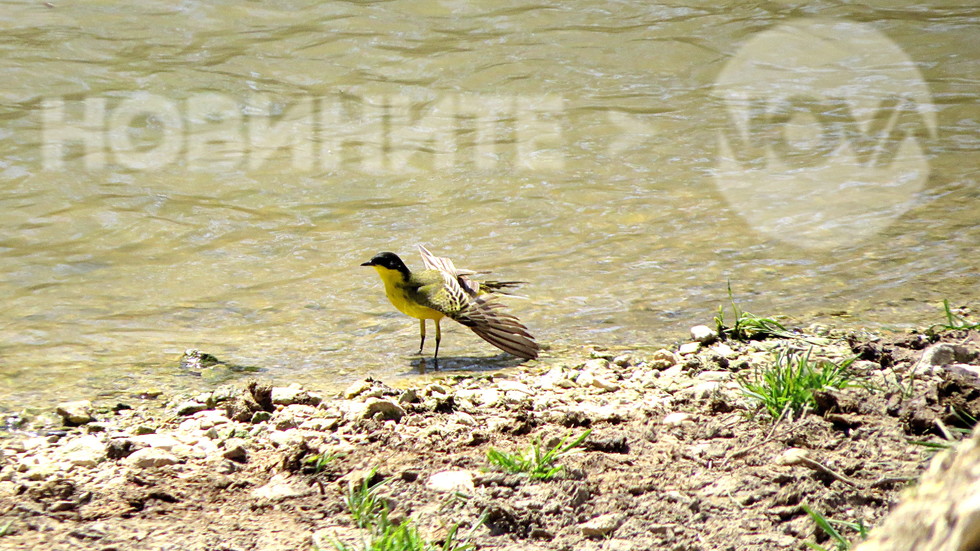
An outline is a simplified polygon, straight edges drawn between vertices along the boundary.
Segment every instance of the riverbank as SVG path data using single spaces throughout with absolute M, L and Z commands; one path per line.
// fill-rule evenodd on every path
M 711 334 L 698 335 L 701 341 L 653 351 L 584 349 L 497 373 L 453 374 L 416 388 L 396 389 L 374 379 L 354 383 L 339 396 L 322 396 L 295 386 L 274 388 L 252 379 L 191 396 L 158 397 L 144 404 L 63 403 L 57 410 L 66 427 L 42 429 L 29 423 L 0 440 L 0 548 L 14 550 L 262 550 L 332 549 L 336 541 L 357 547 L 369 534 L 357 526 L 345 502 L 349 486 L 385 481 L 376 491 L 394 523 L 410 520 L 426 540 L 442 542 L 456 525 L 479 550 L 688 550 L 795 549 L 826 538 L 803 509 L 804 505 L 832 519 L 876 526 L 926 467 L 935 450 L 915 441 L 943 444 L 956 437 L 957 418 L 980 415 L 975 372 L 980 372 L 980 335 L 976 332 L 874 334 L 821 331 L 756 341 L 717 341 Z M 819 393 L 809 409 L 772 418 L 743 388 L 779 358 L 845 366 L 852 385 Z M 557 460 L 562 469 L 550 481 L 502 472 L 486 458 L 489 449 L 518 453 L 537 444 L 545 449 L 590 430 L 578 451 Z

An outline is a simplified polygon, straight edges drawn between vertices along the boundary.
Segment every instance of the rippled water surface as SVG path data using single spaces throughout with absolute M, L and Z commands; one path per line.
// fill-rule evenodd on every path
M 795 325 L 830 320 L 839 324 L 900 327 L 939 322 L 941 299 L 977 307 L 980 194 L 977 183 L 980 77 L 980 10 L 962 2 L 688 2 L 479 2 L 416 0 L 371 2 L 141 2 L 130 5 L 85 0 L 73 2 L 4 2 L 0 20 L 0 410 L 78 397 L 125 397 L 143 388 L 185 389 L 206 384 L 176 368 L 181 351 L 194 346 L 236 363 L 261 366 L 267 376 L 327 388 L 368 374 L 393 380 L 411 373 L 418 324 L 392 311 L 372 270 L 358 265 L 380 250 L 396 251 L 416 267 L 418 242 L 464 266 L 530 282 L 512 308 L 546 344 L 661 344 L 682 339 L 689 325 L 707 322 L 725 299 L 728 279 L 746 310 L 784 315 Z M 463 329 L 446 326 L 442 356 L 471 358 L 450 364 L 458 368 L 503 365 L 494 350 Z

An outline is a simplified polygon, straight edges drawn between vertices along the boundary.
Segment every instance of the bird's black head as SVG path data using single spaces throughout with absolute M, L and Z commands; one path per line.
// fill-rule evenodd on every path
M 391 270 L 397 271 L 407 276 L 410 272 L 409 270 L 402 260 L 395 254 L 391 252 L 381 252 L 373 257 L 370 261 L 360 264 L 363 266 L 369 266 L 382 267 Z

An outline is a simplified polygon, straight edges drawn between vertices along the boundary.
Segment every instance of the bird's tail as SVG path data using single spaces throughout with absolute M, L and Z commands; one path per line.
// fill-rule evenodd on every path
M 516 288 L 526 283 L 522 281 L 501 281 L 488 280 L 479 282 L 479 289 L 478 293 L 482 295 L 485 294 L 496 293 L 511 296 L 519 296 L 509 292 L 509 289 Z
M 472 301 L 465 314 L 456 320 L 469 328 L 480 337 L 494 346 L 512 355 L 526 359 L 536 359 L 539 353 L 540 347 L 528 330 L 515 316 L 499 311 L 505 305 L 492 300 L 479 297 Z

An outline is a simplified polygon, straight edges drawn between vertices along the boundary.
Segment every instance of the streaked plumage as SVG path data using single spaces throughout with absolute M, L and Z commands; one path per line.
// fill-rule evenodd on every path
M 388 252 L 380 253 L 362 265 L 375 267 L 385 285 L 386 295 L 395 307 L 405 314 L 420 320 L 421 354 L 425 338 L 425 320 L 432 319 L 436 324 L 436 348 L 434 358 L 437 358 L 441 335 L 440 321 L 444 317 L 448 317 L 469 328 L 480 337 L 503 351 L 525 359 L 535 359 L 539 352 L 539 346 L 523 324 L 515 316 L 499 311 L 504 306 L 492 296 L 521 283 L 513 281 L 478 281 L 470 278 L 478 272 L 456 268 L 450 259 L 435 256 L 421 245 L 419 247 L 426 270 L 411 272 L 396 254 Z

